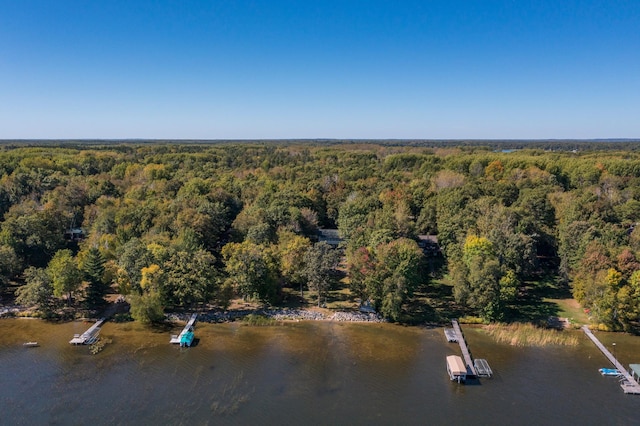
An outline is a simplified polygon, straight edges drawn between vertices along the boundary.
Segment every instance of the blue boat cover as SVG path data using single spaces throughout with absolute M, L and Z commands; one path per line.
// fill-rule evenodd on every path
M 607 368 L 600 368 L 599 371 L 602 375 L 615 376 L 621 375 L 620 374 L 619 370 L 615 369 Z
M 181 339 L 180 343 L 181 345 L 190 346 L 194 338 L 194 333 L 190 331 L 189 331 L 185 333 L 184 334 Z

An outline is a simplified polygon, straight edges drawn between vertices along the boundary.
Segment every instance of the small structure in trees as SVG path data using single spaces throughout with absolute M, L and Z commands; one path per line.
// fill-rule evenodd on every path
M 68 241 L 72 241 L 76 242 L 84 240 L 85 236 L 85 235 L 84 231 L 80 228 L 70 228 L 65 231 L 64 235 L 64 239 Z
M 339 246 L 344 240 L 340 237 L 338 229 L 318 229 L 318 242 L 324 242 L 334 248 Z
M 418 245 L 422 250 L 427 257 L 435 257 L 441 255 L 441 251 L 438 242 L 438 235 L 418 235 Z

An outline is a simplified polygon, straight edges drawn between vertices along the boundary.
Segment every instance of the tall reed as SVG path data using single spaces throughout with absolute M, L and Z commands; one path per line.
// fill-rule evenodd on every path
M 574 346 L 578 345 L 579 339 L 572 333 L 555 329 L 541 328 L 529 323 L 515 323 L 511 324 L 492 324 L 488 325 L 484 328 L 498 343 L 506 343 L 515 346 L 538 346 L 559 345 Z

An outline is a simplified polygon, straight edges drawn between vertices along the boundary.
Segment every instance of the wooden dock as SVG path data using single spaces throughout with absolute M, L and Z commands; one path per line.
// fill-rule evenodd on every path
M 470 352 L 468 348 L 460 327 L 457 320 L 452 320 L 453 328 L 457 337 L 457 341 L 460 346 L 464 360 L 466 364 L 468 373 L 467 372 L 467 376 L 472 377 L 477 377 L 477 372 L 474 365 Z
M 183 336 L 188 332 L 192 332 L 193 330 L 194 325 L 197 318 L 197 313 L 193 313 L 185 326 L 182 331 L 179 335 L 172 335 L 170 341 L 171 344 L 180 344 Z
M 68 343 L 76 345 L 85 344 L 91 344 L 95 342 L 98 338 L 99 333 L 101 325 L 105 322 L 106 318 L 101 318 L 88 329 L 88 330 L 81 334 L 76 334 Z
M 609 351 L 597 338 L 586 325 L 581 328 L 587 336 L 600 350 L 621 374 L 625 378 L 621 382 L 621 386 L 625 394 L 640 394 L 640 385 L 632 376 L 628 371 Z

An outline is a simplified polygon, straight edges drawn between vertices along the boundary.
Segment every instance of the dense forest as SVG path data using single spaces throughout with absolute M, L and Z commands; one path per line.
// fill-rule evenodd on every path
M 148 322 L 162 320 L 165 310 L 213 305 L 225 309 L 235 297 L 276 306 L 295 294 L 321 305 L 338 286 L 345 286 L 353 300 L 368 301 L 385 317 L 395 321 L 448 297 L 457 311 L 493 322 L 516 318 L 524 298 L 530 298 L 536 283 L 552 280 L 557 289 L 569 291 L 596 323 L 613 330 L 634 330 L 640 315 L 640 194 L 640 154 L 635 143 L 517 143 L 499 146 L 494 143 L 443 143 L 429 146 L 419 143 L 306 143 L 137 143 L 6 143 L 0 146 L 0 292 L 15 294 L 18 303 L 36 307 L 46 317 L 66 308 L 100 309 L 111 292 L 126 296 L 133 318 Z M 318 239 L 318 230 L 337 228 L 342 241 L 338 249 Z M 437 242 L 437 250 L 426 250 L 423 244 Z

